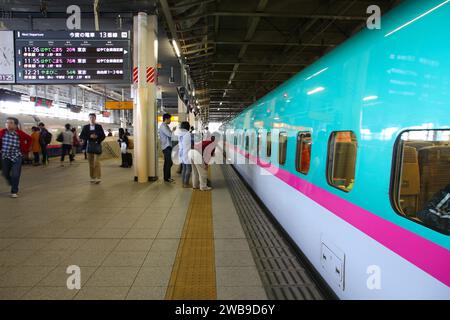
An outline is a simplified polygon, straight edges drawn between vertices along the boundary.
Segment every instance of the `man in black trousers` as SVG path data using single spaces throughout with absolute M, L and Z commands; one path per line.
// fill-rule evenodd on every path
M 171 168 L 173 164 L 171 155 L 172 151 L 172 131 L 169 126 L 171 119 L 171 115 L 167 113 L 163 115 L 163 121 L 159 128 L 159 135 L 160 139 L 161 149 L 164 155 L 164 181 L 171 183 L 174 183 L 174 179 L 171 178 Z

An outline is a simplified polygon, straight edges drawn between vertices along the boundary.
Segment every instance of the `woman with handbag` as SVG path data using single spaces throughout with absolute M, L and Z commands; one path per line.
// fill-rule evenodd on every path
M 129 140 L 127 135 L 126 137 L 125 131 L 123 128 L 119 128 L 119 137 L 118 141 L 121 152 L 122 163 L 120 167 L 126 168 L 130 168 L 131 166 L 130 159 L 128 151 L 129 147 Z
M 101 143 L 105 138 L 105 134 L 102 126 L 96 123 L 96 117 L 95 113 L 89 114 L 90 123 L 84 126 L 80 135 L 80 139 L 86 151 L 89 164 L 90 172 L 91 183 L 99 184 L 101 181 L 101 168 L 99 158 L 102 152 L 102 147 Z

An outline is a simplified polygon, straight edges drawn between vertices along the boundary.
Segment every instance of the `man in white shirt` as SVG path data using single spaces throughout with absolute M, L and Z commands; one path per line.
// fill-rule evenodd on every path
M 172 183 L 175 181 L 171 177 L 171 168 L 173 164 L 171 155 L 172 151 L 172 131 L 169 126 L 171 122 L 171 115 L 167 113 L 163 115 L 163 121 L 159 128 L 159 133 L 161 149 L 164 155 L 164 165 L 163 169 L 164 173 L 164 181 Z

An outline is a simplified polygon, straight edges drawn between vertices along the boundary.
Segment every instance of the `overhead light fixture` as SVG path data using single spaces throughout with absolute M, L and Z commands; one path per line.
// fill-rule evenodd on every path
M 195 96 L 195 89 L 193 89 L 192 94 L 194 98 Z
M 309 95 L 311 95 L 322 91 L 326 89 L 323 87 L 318 87 L 306 93 Z
M 223 102 L 220 102 L 219 105 L 222 106 Z
M 180 52 L 180 51 L 176 42 L 173 38 L 172 40 L 172 44 L 175 50 L 177 56 L 180 57 L 181 57 Z

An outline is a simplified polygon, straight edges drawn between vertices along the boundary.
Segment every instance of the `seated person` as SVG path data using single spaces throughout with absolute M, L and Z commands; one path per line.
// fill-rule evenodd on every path
M 428 202 L 422 210 L 417 213 L 417 217 L 425 224 L 448 233 L 450 233 L 450 182 L 446 187 L 437 192 Z

